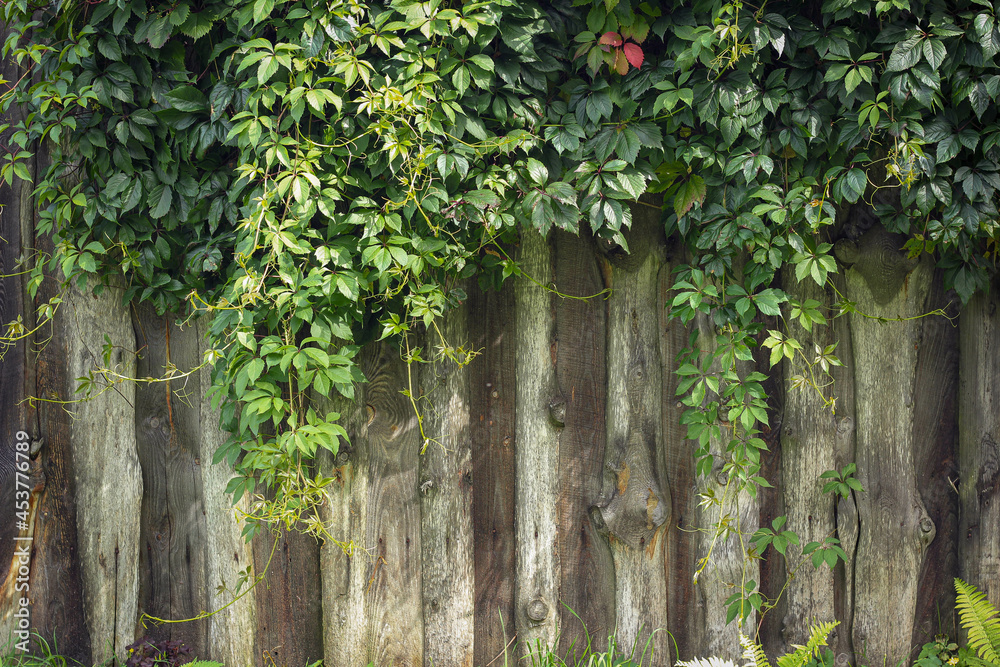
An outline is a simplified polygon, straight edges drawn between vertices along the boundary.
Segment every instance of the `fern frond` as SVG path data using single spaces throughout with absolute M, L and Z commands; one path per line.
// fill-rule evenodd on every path
M 735 663 L 715 656 L 707 658 L 697 658 L 687 661 L 678 661 L 676 664 L 677 667 L 740 667 Z
M 814 656 L 818 656 L 821 647 L 826 646 L 828 636 L 839 623 L 837 620 L 813 625 L 810 629 L 810 635 L 806 644 L 799 646 L 793 645 L 796 650 L 777 659 L 778 667 L 802 667 Z
M 986 598 L 985 593 L 957 578 L 955 584 L 957 594 L 956 607 L 959 612 L 962 627 L 968 634 L 970 646 L 975 649 L 981 658 L 988 663 L 1000 667 L 1000 620 L 997 609 Z
M 770 667 L 768 660 L 761 646 L 741 633 L 739 641 L 744 650 L 743 658 L 748 661 L 747 667 Z

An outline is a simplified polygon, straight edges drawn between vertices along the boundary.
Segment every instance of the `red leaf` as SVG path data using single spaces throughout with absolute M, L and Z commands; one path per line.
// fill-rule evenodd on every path
M 603 45 L 621 46 L 623 42 L 622 37 L 616 32 L 610 31 L 603 34 L 600 38 L 599 43 Z
M 623 46 L 625 56 L 628 61 L 633 67 L 637 68 L 641 67 L 644 59 L 644 55 L 641 47 L 633 43 L 628 43 Z

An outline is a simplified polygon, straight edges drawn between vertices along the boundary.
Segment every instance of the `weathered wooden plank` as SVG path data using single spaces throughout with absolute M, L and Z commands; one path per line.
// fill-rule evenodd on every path
M 607 308 L 603 296 L 588 299 L 560 298 L 555 303 L 556 371 L 559 393 L 552 407 L 551 418 L 564 426 L 559 443 L 560 487 L 558 505 L 558 549 L 560 556 L 560 657 L 582 653 L 588 633 L 595 645 L 602 646 L 615 627 L 615 583 L 614 564 L 608 544 L 589 517 L 589 508 L 598 501 L 602 482 L 605 441 L 606 372 L 605 365 Z M 555 285 L 562 293 L 576 297 L 588 297 L 600 293 L 605 287 L 596 250 L 591 239 L 560 232 L 555 235 Z
M 263 572 L 270 557 L 271 559 L 265 582 L 256 588 L 254 616 L 256 623 L 253 650 L 258 665 L 270 665 L 272 660 L 279 665 L 309 665 L 323 657 L 322 610 L 320 587 L 319 547 L 314 537 L 297 532 L 288 532 L 283 527 L 277 535 L 269 531 L 256 536 L 253 541 L 254 572 Z
M 935 528 L 935 536 L 926 549 L 922 566 L 918 576 L 918 590 L 911 647 L 921 647 L 946 630 L 941 621 L 941 610 L 953 609 L 955 596 L 953 580 L 958 574 L 959 498 L 951 485 L 958 467 L 958 329 L 952 322 L 941 316 L 935 315 L 919 319 L 921 328 L 916 350 L 917 360 L 914 401 L 913 452 L 918 493 Z M 931 310 L 948 306 L 949 300 L 945 293 L 943 271 L 935 268 L 925 309 Z M 958 316 L 957 307 L 951 305 L 952 316 Z
M 701 654 L 736 660 L 743 654 L 739 642 L 739 633 L 753 635 L 757 624 L 757 612 L 749 612 L 742 626 L 735 621 L 727 623 L 727 600 L 734 591 L 733 586 L 741 587 L 748 581 L 760 582 L 760 569 L 758 563 L 746 560 L 745 546 L 759 525 L 760 503 L 745 492 L 735 492 L 731 485 L 737 484 L 722 470 L 724 461 L 722 454 L 732 436 L 731 429 L 723 426 L 721 439 L 712 439 L 710 450 L 714 457 L 714 466 L 708 477 L 696 477 L 696 494 L 721 500 L 720 504 L 700 504 L 695 513 L 698 532 L 696 552 L 699 563 L 708 559 L 697 578 L 697 586 L 704 612 L 702 643 L 699 647 Z M 705 317 L 699 316 L 695 320 L 699 329 L 698 345 L 704 354 L 710 354 L 716 346 L 716 332 L 714 324 Z M 732 530 L 724 530 L 723 521 L 730 526 Z M 748 372 L 749 368 L 742 368 L 739 372 Z
M 474 631 L 475 589 L 472 517 L 472 455 L 470 435 L 470 379 L 467 367 L 460 367 L 457 361 L 465 364 L 469 347 L 466 306 L 446 314 L 435 331 L 426 333 L 427 355 L 433 349 L 450 348 L 454 359 L 440 358 L 431 365 L 421 368 L 421 382 L 427 401 L 423 401 L 425 434 L 431 440 L 420 459 L 422 596 L 423 600 L 424 642 L 423 664 L 472 667 L 474 658 Z
M 200 402 L 191 402 L 191 396 L 200 397 L 200 385 L 196 379 L 186 384 L 183 380 L 139 383 L 135 389 L 135 433 L 137 452 L 142 469 L 143 495 L 141 516 L 140 585 L 140 612 L 156 618 L 175 620 L 192 618 L 209 605 L 205 574 L 205 546 L 206 532 L 201 472 L 197 463 L 201 425 Z M 198 366 L 198 347 L 193 328 L 179 329 L 166 317 L 158 317 L 150 306 L 141 306 L 135 312 L 133 319 L 138 357 L 136 371 L 138 378 L 163 378 L 172 366 L 184 371 Z M 208 622 L 199 620 L 186 623 L 172 623 L 148 627 L 148 635 L 153 639 L 181 640 L 196 655 L 208 655 Z
M 696 515 L 698 503 L 694 461 L 694 443 L 686 439 L 687 428 L 680 420 L 685 408 L 676 395 L 679 378 L 675 373 L 677 366 L 677 355 L 689 345 L 690 330 L 678 320 L 669 319 L 670 308 L 660 308 L 660 343 L 663 385 L 663 410 L 662 417 L 665 448 L 665 463 L 670 485 L 672 516 L 669 529 L 665 537 L 665 569 L 668 597 L 668 629 L 677 645 L 675 661 L 704 656 L 704 607 L 693 579 L 697 566 L 697 548 Z M 665 262 L 659 276 L 659 303 L 669 306 L 672 295 L 669 290 L 673 282 L 670 263 Z M 683 261 L 683 257 L 672 257 L 673 263 Z
M 960 576 L 986 593 L 987 597 L 995 606 L 1000 607 L 1000 326 L 999 295 L 995 284 L 988 295 L 975 295 L 962 311 L 959 331 L 960 349 L 959 401 L 962 408 L 959 413 L 959 457 L 960 531 L 958 537 Z
M 242 572 L 251 567 L 250 578 L 245 585 L 250 586 L 257 572 L 252 570 L 253 549 L 241 536 L 241 527 L 225 488 L 234 474 L 228 462 L 212 463 L 215 452 L 225 442 L 227 435 L 219 427 L 220 414 L 205 394 L 211 385 L 211 367 L 205 366 L 190 379 L 188 387 L 198 410 L 200 427 L 196 463 L 201 474 L 202 486 L 202 503 L 205 525 L 205 583 L 208 593 L 207 611 L 215 612 L 208 619 L 208 644 L 206 656 L 231 667 L 251 667 L 255 664 L 256 598 L 259 590 L 266 586 L 266 581 L 232 605 L 222 609 L 231 601 Z M 204 319 L 196 323 L 198 341 L 203 341 L 210 322 Z M 246 512 L 249 507 L 249 500 L 245 495 L 234 509 Z
M 662 366 L 659 347 L 660 269 L 664 260 L 659 206 L 636 207 L 631 231 L 627 236 L 631 254 L 612 252 L 610 278 L 613 291 L 608 301 L 606 426 L 607 439 L 603 488 L 595 511 L 609 537 L 615 566 L 617 638 L 625 646 L 638 646 L 637 654 L 650 646 L 653 662 L 670 662 L 666 592 L 667 588 L 663 560 L 663 535 L 668 530 L 671 513 L 671 495 L 665 472 L 665 448 L 662 430 Z
M 331 519 L 328 529 L 337 540 L 352 540 L 362 548 L 347 563 L 328 546 L 323 567 L 325 614 L 324 640 L 327 664 L 421 665 L 425 636 L 422 611 L 420 507 L 418 469 L 421 443 L 416 416 L 408 400 L 398 392 L 408 386 L 406 364 L 399 357 L 398 350 L 385 343 L 367 347 L 362 356 L 362 369 L 369 381 L 357 392 L 369 416 L 346 455 L 343 487 L 331 489 Z
M 367 541 L 366 526 L 369 503 L 369 451 L 364 439 L 370 412 L 363 399 L 364 386 L 355 385 L 356 400 L 348 400 L 338 394 L 327 397 L 313 396 L 318 413 L 325 415 L 332 411 L 340 415 L 340 423 L 347 432 L 349 443 L 340 442 L 336 458 L 325 451 L 320 451 L 317 458 L 322 475 L 335 480 L 328 489 L 328 502 L 320 511 L 329 536 L 342 544 L 327 539 L 321 547 L 321 567 L 323 618 L 323 637 L 325 664 L 364 664 L 366 623 L 365 594 L 375 546 Z M 346 543 L 354 543 L 345 550 Z
M 37 436 L 45 441 L 38 458 L 47 480 L 39 499 L 38 517 L 34 536 L 30 595 L 33 627 L 48 641 L 52 641 L 66 657 L 94 665 L 88 627 L 85 621 L 82 575 L 77 533 L 76 483 L 71 444 L 72 415 L 57 401 L 72 399 L 76 381 L 67 363 L 69 352 L 65 319 L 71 308 L 65 304 L 57 316 L 57 321 L 44 324 L 34 337 L 34 347 L 38 355 L 32 355 L 29 364 L 34 372 L 33 394 L 43 400 L 35 402 L 29 422 L 37 425 Z M 48 273 L 38 292 L 35 305 L 45 303 L 59 292 L 59 277 Z M 50 237 L 34 239 L 35 247 L 44 255 L 54 250 Z M 29 200 L 24 215 L 34 216 L 33 206 Z
M 38 431 L 34 424 L 29 426 L 24 403 L 28 367 L 25 362 L 26 345 L 24 341 L 10 342 L 6 336 L 19 336 L 21 332 L 7 327 L 24 314 L 24 292 L 17 266 L 18 257 L 22 254 L 22 222 L 25 214 L 32 221 L 33 200 L 30 185 L 16 178 L 12 186 L 0 186 L 0 330 L 5 340 L 0 343 L 0 468 L 3 483 L 0 487 L 0 582 L 6 582 L 0 595 L 0 632 L 5 637 L 9 637 L 17 621 L 10 615 L 18 610 L 20 595 L 15 590 L 16 572 L 8 580 L 8 574 L 17 569 L 15 549 L 18 532 L 16 525 L 15 486 L 16 434 L 21 430 L 37 436 Z M 20 68 L 7 58 L 0 66 L 0 79 L 16 82 L 22 75 Z M 23 119 L 23 112 L 16 107 L 6 112 L 0 121 L 14 126 Z M 10 137 L 8 130 L 2 138 L 5 146 Z M 30 236 L 25 245 L 30 247 Z
M 503 653 L 514 634 L 514 582 L 515 560 L 514 510 L 515 496 L 515 356 L 513 281 L 508 281 L 500 291 L 485 292 L 475 285 L 470 291 L 468 324 L 470 339 L 481 354 L 469 367 L 473 472 L 473 531 L 475 576 L 474 663 L 479 666 L 488 664 Z
M 85 617 L 92 643 L 94 662 L 102 662 L 113 656 L 124 661 L 126 646 L 133 641 L 137 618 L 138 582 L 138 555 L 142 485 L 140 466 L 136 451 L 134 416 L 135 386 L 130 382 L 121 382 L 92 398 L 73 405 L 75 417 L 70 429 L 70 442 L 77 494 L 77 528 L 83 584 Z M 135 368 L 134 335 L 118 288 L 105 289 L 99 296 L 91 296 L 89 285 L 86 292 L 75 287 L 69 290 L 62 312 L 66 329 L 69 378 L 85 377 L 96 368 L 105 366 L 103 350 L 105 334 L 111 339 L 110 368 L 121 375 L 132 376 Z
M 782 475 L 781 480 L 787 522 L 784 529 L 795 531 L 801 539 L 801 545 L 788 545 L 787 560 L 794 565 L 802 558 L 802 547 L 810 542 L 822 542 L 829 537 L 835 537 L 835 499 L 829 494 L 823 494 L 819 476 L 836 465 L 837 416 L 824 402 L 835 395 L 836 387 L 793 387 L 796 376 L 811 378 L 820 385 L 828 384 L 822 367 L 810 368 L 801 354 L 783 362 L 784 387 L 788 388 L 785 397 L 780 434 Z M 807 562 L 787 582 L 781 635 L 782 645 L 774 650 L 780 654 L 789 652 L 794 644 L 806 644 L 810 627 L 816 623 L 835 620 L 833 571 L 826 564 L 817 569 Z M 796 301 L 814 300 L 826 316 L 834 299 L 832 292 L 817 285 L 810 277 L 797 282 L 793 270 L 787 267 L 783 273 L 784 290 Z M 815 324 L 808 331 L 796 320 L 790 320 L 788 335 L 797 338 L 810 362 L 814 360 L 816 347 L 821 350 L 835 342 L 833 327 Z M 779 554 L 769 550 L 768 559 L 780 559 Z
M 831 635 L 829 644 L 833 647 L 837 667 L 846 667 L 850 664 L 856 664 L 853 641 L 854 566 L 859 529 L 859 520 L 857 508 L 854 498 L 857 494 L 853 494 L 846 499 L 838 499 L 836 506 L 837 537 L 849 560 L 835 568 L 834 606 L 836 617 L 840 624 Z M 836 355 L 845 364 L 831 369 L 834 383 L 832 390 L 837 399 L 836 406 L 837 429 L 835 439 L 836 454 L 835 465 L 839 471 L 850 463 L 856 463 L 856 447 L 855 429 L 856 421 L 853 352 L 849 319 L 844 316 L 835 318 L 831 324 L 834 339 L 838 344 Z M 830 277 L 835 287 L 841 294 L 845 293 L 846 287 L 843 274 L 839 273 Z
M 885 323 L 857 314 L 850 315 L 856 395 L 858 478 L 866 490 L 857 497 L 860 531 L 854 568 L 855 591 L 853 641 L 855 650 L 864 654 L 870 663 L 895 663 L 909 656 L 917 594 L 917 580 L 926 547 L 934 537 L 935 527 L 924 507 L 916 487 L 913 426 L 916 371 L 916 347 L 920 333 L 919 321 Z M 853 266 L 846 271 L 847 297 L 866 315 L 887 318 L 911 318 L 924 312 L 931 270 L 927 262 L 908 262 L 900 252 L 903 239 L 876 226 L 856 242 L 843 240 L 836 245 L 838 259 Z
M 550 407 L 559 401 L 555 375 L 555 348 L 552 294 L 540 286 L 552 283 L 550 247 L 545 238 L 530 229 L 522 234 L 519 262 L 523 272 L 533 280 L 521 276 L 515 281 L 516 399 L 515 403 L 516 443 L 515 530 L 516 536 L 515 625 L 519 645 L 530 651 L 542 647 L 555 647 L 558 639 L 559 562 L 557 520 L 557 508 L 559 488 L 559 439 L 562 428 L 550 417 Z

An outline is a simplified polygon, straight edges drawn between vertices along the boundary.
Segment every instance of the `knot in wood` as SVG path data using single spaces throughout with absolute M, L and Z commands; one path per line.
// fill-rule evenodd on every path
M 838 241 L 833 251 L 843 264 L 852 265 L 864 280 L 876 302 L 882 305 L 888 304 L 901 290 L 908 274 L 916 268 L 920 261 L 915 258 L 910 258 L 903 249 L 906 239 L 905 235 L 890 233 L 878 223 L 856 241 L 845 239 Z
M 566 405 L 565 400 L 561 397 L 556 397 L 549 401 L 548 409 L 550 418 L 554 425 L 561 427 L 565 425 L 566 413 Z
M 934 522 L 928 517 L 924 517 L 920 520 L 919 525 L 921 532 L 926 534 L 930 533 L 935 530 Z
M 728 476 L 724 471 L 719 471 L 715 476 L 716 482 L 721 485 L 726 485 L 728 481 Z
M 835 663 L 836 667 L 847 667 L 850 663 L 851 657 L 845 652 L 841 652 L 836 656 Z
M 525 612 L 528 619 L 534 622 L 539 623 L 545 620 L 548 615 L 548 605 L 540 598 L 536 598 L 527 603 Z

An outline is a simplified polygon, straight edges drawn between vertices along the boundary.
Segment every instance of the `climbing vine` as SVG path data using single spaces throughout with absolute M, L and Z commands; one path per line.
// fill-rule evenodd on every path
M 809 330 L 856 306 L 843 298 L 832 313 L 782 290 L 781 269 L 791 265 L 795 279 L 826 286 L 838 267 L 833 243 L 864 233 L 847 211 L 865 209 L 889 231 L 903 235 L 909 256 L 931 255 L 960 301 L 986 286 L 997 260 L 998 244 L 1000 33 L 994 4 L 985 0 L 816 0 L 808 2 L 699 0 L 446 1 L 126 0 L 50 4 L 11 0 L 1 10 L 9 32 L 2 51 L 24 74 L 4 84 L 3 109 L 20 104 L 28 113 L 17 126 L 5 127 L 0 179 L 34 181 L 40 233 L 53 235 L 55 253 L 25 259 L 33 297 L 47 272 L 84 286 L 122 276 L 127 300 L 148 301 L 161 313 L 210 315 L 211 397 L 230 439 L 215 454 L 239 472 L 229 489 L 237 499 L 263 485 L 277 494 L 250 518 L 296 517 L 323 501 L 326 479 L 309 477 L 304 466 L 321 448 L 336 452 L 347 436 L 336 413 L 319 414 L 309 399 L 312 394 L 354 396 L 360 345 L 427 330 L 443 354 L 465 363 L 471 353 L 437 334 L 436 319 L 466 298 L 458 284 L 474 277 L 486 288 L 522 272 L 507 252 L 523 229 L 589 234 L 627 251 L 632 204 L 647 193 L 662 201 L 662 224 L 691 257 L 677 272 L 669 314 L 708 333 L 681 355 L 679 392 L 700 475 L 722 462 L 734 493 L 756 493 L 769 418 L 762 376 L 746 367 L 763 346 L 771 366 L 797 357 L 807 370 L 792 381 L 836 409 L 828 372 L 839 363 L 835 346 L 806 350 L 784 321 Z M 756 552 L 795 543 L 780 522 L 754 536 Z M 745 581 L 729 613 L 742 618 L 765 603 Z M 804 547 L 816 566 L 844 556 L 834 540 Z M 49 169 L 33 176 L 26 163 L 43 142 L 50 152 Z M 849 471 L 841 471 L 836 492 L 857 490 Z M 11 325 L 7 339 L 31 333 Z M 431 356 L 411 347 L 412 361 Z M 54 314 L 58 297 L 39 312 Z

